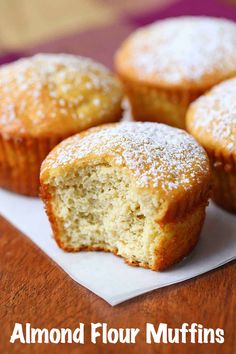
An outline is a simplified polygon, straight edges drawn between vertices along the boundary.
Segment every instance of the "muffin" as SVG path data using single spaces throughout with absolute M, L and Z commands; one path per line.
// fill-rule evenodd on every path
M 211 162 L 213 174 L 213 200 L 219 205 L 227 210 L 236 213 L 236 78 L 226 81 L 216 86 L 206 94 L 191 104 L 187 114 L 187 126 L 188 130 L 199 142 L 206 150 L 209 156 Z
M 185 131 L 155 123 L 125 122 L 118 124 L 111 124 L 90 129 L 65 140 L 52 150 L 42 165 L 40 177 L 42 198 L 58 245 L 66 251 L 97 250 L 109 251 L 123 257 L 129 265 L 137 265 L 155 270 L 161 270 L 177 262 L 187 255 L 197 242 L 204 219 L 208 198 L 210 177 L 208 158 L 203 148 Z
M 136 31 L 122 44 L 115 57 L 115 67 L 124 84 L 126 92 L 130 102 L 134 119 L 143 121 L 147 120 L 160 122 L 181 128 L 185 128 L 185 115 L 189 104 L 214 85 L 236 75 L 236 23 L 224 19 L 205 17 L 179 17 L 159 21 Z
M 121 116 L 121 108 L 122 92 L 120 84 L 107 69 L 89 59 L 66 54 L 54 55 L 41 54 L 28 58 L 22 59 L 0 68 L 0 186 L 15 192 L 31 196 L 38 196 L 40 164 L 53 147 L 66 137 L 98 124 L 118 121 Z

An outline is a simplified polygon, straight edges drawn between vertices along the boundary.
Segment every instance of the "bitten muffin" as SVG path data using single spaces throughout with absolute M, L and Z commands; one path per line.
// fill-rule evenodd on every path
M 155 123 L 124 122 L 120 124 L 112 124 L 94 128 L 65 140 L 54 149 L 42 164 L 41 173 L 41 193 L 57 244 L 66 251 L 97 250 L 109 251 L 121 256 L 131 265 L 138 265 L 155 270 L 161 270 L 177 262 L 187 255 L 197 242 L 204 219 L 205 209 L 208 199 L 210 175 L 208 158 L 203 148 L 187 133 L 178 129 Z
M 115 67 L 124 84 L 125 89 L 131 105 L 134 120 L 147 120 L 160 122 L 181 128 L 185 128 L 185 114 L 190 103 L 214 85 L 236 75 L 236 23 L 224 19 L 205 17 L 179 17 L 159 21 L 151 25 L 142 28 L 133 33 L 122 45 L 115 57 Z
M 213 174 L 213 200 L 222 207 L 232 212 L 236 213 L 236 79 L 230 79 L 216 86 L 205 95 L 201 97 L 195 102 L 191 104 L 187 114 L 187 126 L 188 130 L 199 142 L 206 150 L 209 156 L 211 162 Z
M 112 122 L 119 120 L 121 116 L 121 108 L 122 92 L 120 84 L 107 69 L 89 59 L 65 54 L 55 55 L 40 54 L 30 58 L 23 59 L 8 65 L 2 66 L 0 70 L 0 187 L 6 188 L 15 192 L 35 197 L 38 193 L 40 164 L 52 148 L 63 139 L 73 134 L 98 124 Z

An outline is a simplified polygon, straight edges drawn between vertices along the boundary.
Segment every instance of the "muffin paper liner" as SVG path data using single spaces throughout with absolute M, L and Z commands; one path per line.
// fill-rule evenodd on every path
M 37 196 L 39 188 L 39 174 L 41 163 L 53 147 L 63 139 L 57 138 L 5 138 L 0 135 L 0 186 L 18 193 L 31 196 Z
M 132 82 L 126 79 L 122 79 L 126 93 L 129 99 L 131 106 L 133 118 L 136 120 L 147 121 L 155 121 L 181 128 L 185 128 L 185 117 L 186 111 L 190 103 L 200 96 L 205 91 L 201 90 L 187 90 L 167 89 L 149 86 L 144 84 L 140 85 L 139 83 Z
M 212 197 L 215 202 L 219 205 L 225 209 L 230 211 L 236 213 L 236 164 L 233 156 L 226 157 L 219 153 L 215 153 L 212 151 L 207 151 L 210 158 L 212 166 L 213 182 L 213 190 Z

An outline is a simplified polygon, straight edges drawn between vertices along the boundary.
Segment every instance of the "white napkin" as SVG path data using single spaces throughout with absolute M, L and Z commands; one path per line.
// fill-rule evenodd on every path
M 122 259 L 111 254 L 100 252 L 91 252 L 67 253 L 63 251 L 58 247 L 53 239 L 51 230 L 40 199 L 20 196 L 4 191 L 0 189 L 0 213 L 23 232 L 76 281 L 107 301 L 110 305 L 115 305 L 129 299 L 152 290 L 183 281 L 203 273 L 220 266 L 236 258 L 236 217 L 218 208 L 212 204 L 207 208 L 207 216 L 200 241 L 194 251 L 183 261 L 170 269 L 163 272 L 153 272 L 153 271 L 126 265 Z

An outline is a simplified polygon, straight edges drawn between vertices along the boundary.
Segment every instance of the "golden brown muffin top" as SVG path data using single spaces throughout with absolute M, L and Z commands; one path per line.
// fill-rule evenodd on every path
M 126 40 L 118 51 L 115 58 L 116 68 L 119 74 L 125 78 L 147 84 L 169 88 L 208 88 L 221 81 L 236 75 L 236 23 L 225 19 L 206 17 L 177 17 L 159 21 L 137 30 Z
M 217 154 L 221 154 L 227 157 L 233 156 L 236 160 L 236 78 L 226 81 L 216 86 L 206 94 L 192 103 L 187 113 L 187 128 L 204 147 L 209 151 L 213 151 Z
M 49 136 L 65 136 L 82 130 L 97 124 L 114 121 L 114 117 L 120 109 L 122 94 L 120 83 L 114 77 L 105 67 L 87 58 L 80 57 L 67 54 L 39 54 L 30 58 L 25 58 L 1 67 L 0 72 L 0 133 L 11 136 L 30 136 L 34 137 Z
M 47 183 L 58 178 L 62 178 L 66 174 L 73 168 L 78 168 L 85 164 L 108 164 L 118 167 L 125 167 L 125 169 L 131 176 L 137 188 L 153 190 L 155 194 L 160 198 L 174 199 L 174 197 L 190 194 L 193 190 L 197 190 L 198 194 L 206 187 L 209 182 L 209 163 L 204 149 L 196 142 L 194 138 L 184 131 L 161 124 L 155 123 L 149 123 L 125 122 L 118 124 L 110 124 L 90 129 L 65 140 L 56 147 L 48 156 L 42 165 L 41 172 L 41 182 Z

